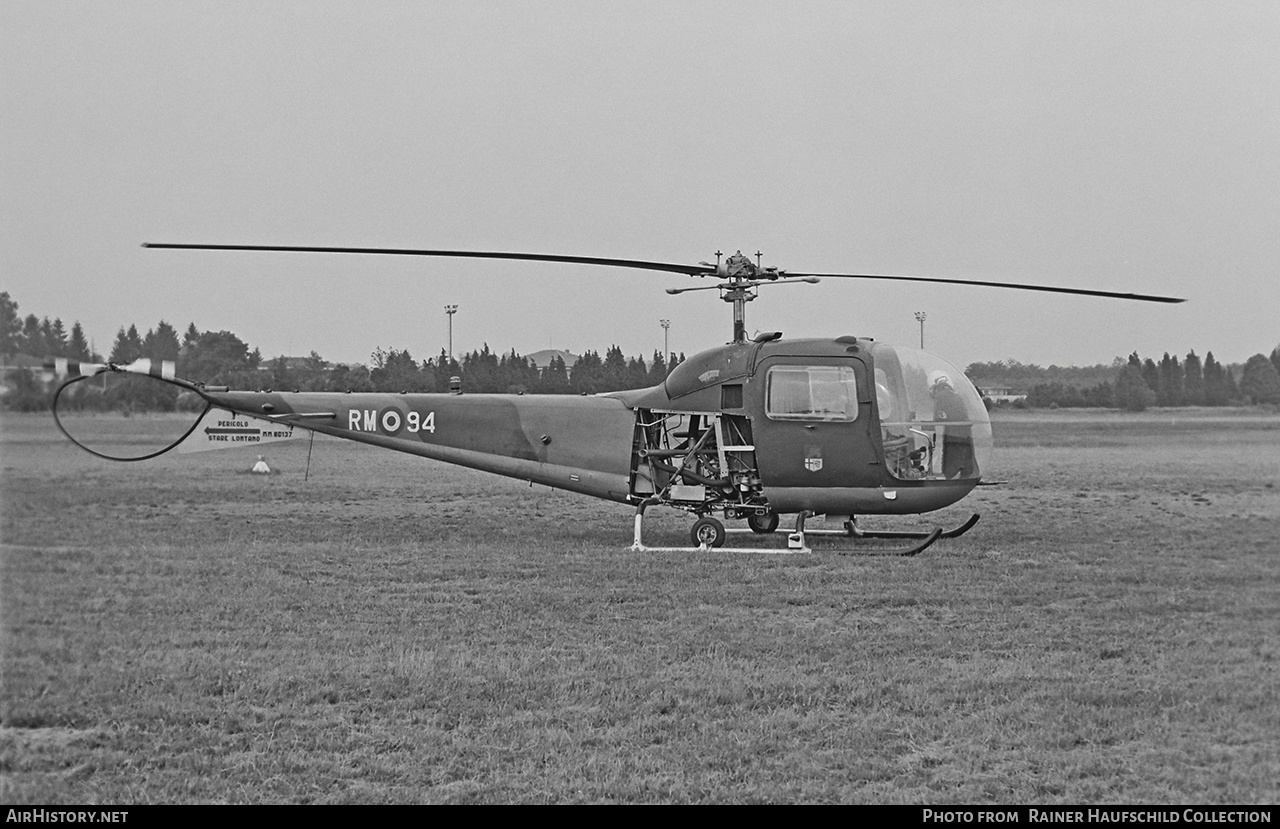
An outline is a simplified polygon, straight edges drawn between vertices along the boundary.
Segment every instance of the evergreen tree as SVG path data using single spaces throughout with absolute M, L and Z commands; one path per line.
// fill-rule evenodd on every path
M 18 304 L 11 299 L 8 292 L 0 292 L 0 354 L 8 355 L 18 352 L 22 336 L 22 325 L 18 313 Z
M 603 388 L 596 391 L 613 390 L 618 390 L 626 388 L 627 376 L 627 367 L 626 360 L 619 346 L 613 344 L 607 351 L 603 363 L 601 381 Z
M 518 380 L 520 371 L 516 364 L 516 355 L 513 349 L 511 352 L 505 352 L 499 356 L 497 371 L 495 375 L 495 384 L 494 391 L 498 393 L 510 393 L 517 394 L 528 389 L 522 387 Z
M 1160 365 L 1160 388 L 1158 392 L 1159 406 L 1178 406 L 1183 405 L 1183 370 L 1177 358 L 1167 352 L 1163 355 Z
M 523 387 L 525 391 L 532 393 L 540 392 L 541 378 L 541 373 L 532 360 L 512 352 L 515 359 L 515 366 L 519 380 L 519 385 Z
M 1183 366 L 1184 376 L 1183 388 L 1184 394 L 1184 401 L 1186 405 L 1199 406 L 1205 405 L 1205 393 L 1203 372 L 1200 359 L 1192 349 L 1187 355 Z
M 1236 379 L 1234 366 L 1228 365 L 1224 367 L 1224 375 L 1227 398 L 1228 402 L 1233 402 L 1241 400 L 1242 396 Z
M 20 351 L 31 356 L 44 356 L 48 351 L 41 328 L 39 319 L 32 313 L 25 318 L 19 347 Z
M 80 323 L 77 320 L 72 327 L 68 343 L 67 352 L 66 356 L 72 359 L 83 361 L 91 361 L 92 357 L 89 346 Z
M 455 376 L 461 377 L 462 368 L 455 358 L 451 358 L 443 348 L 436 359 L 426 361 L 422 370 L 432 376 L 432 388 L 443 392 L 449 389 L 451 378 Z
M 513 349 L 509 352 L 503 354 L 499 360 L 495 381 L 495 391 L 502 393 L 510 393 L 515 394 L 526 393 L 536 386 L 536 379 L 531 385 L 528 373 L 528 361 Z
M 67 357 L 67 334 L 64 326 L 60 318 L 55 318 L 45 333 L 47 343 L 53 356 L 62 357 Z M 42 323 L 42 329 L 48 321 L 47 316 Z
M 461 362 L 461 375 L 464 386 L 464 391 L 470 393 L 491 393 L 499 390 L 498 385 L 499 361 L 497 355 L 490 351 L 489 346 L 485 342 L 480 352 L 474 351 L 464 356 Z
M 1280 372 L 1280 345 L 1278 345 L 1271 351 L 1269 359 L 1276 368 Z
M 658 385 L 664 382 L 668 373 L 667 364 L 663 354 L 655 349 L 653 361 L 650 367 L 647 385 L 653 386 Z
M 400 351 L 393 349 L 385 351 L 378 349 L 374 354 L 375 367 L 370 372 L 370 378 L 376 391 L 402 392 L 423 392 L 427 383 L 419 365 L 412 357 L 408 350 Z
M 573 366 L 570 373 L 570 387 L 571 393 L 580 394 L 593 394 L 604 390 L 603 381 L 604 365 L 598 353 L 594 351 L 586 351 Z
M 535 393 L 539 390 L 541 381 L 540 373 L 535 365 L 527 358 L 520 355 L 513 350 L 511 353 L 510 364 L 513 374 L 514 387 L 517 392 Z
M 1226 406 L 1230 398 L 1228 391 L 1226 372 L 1222 365 L 1218 363 L 1210 350 L 1206 355 L 1203 368 L 1204 402 L 1206 406 Z
M 1143 363 L 1141 373 L 1144 380 L 1155 395 L 1156 404 L 1160 405 L 1159 401 L 1163 398 L 1161 387 L 1159 369 L 1151 358 L 1147 358 Z
M 52 323 L 49 317 L 45 316 L 39 323 L 39 338 L 43 346 L 42 351 L 36 352 L 31 352 L 35 355 L 42 355 L 51 357 L 62 356 L 60 352 L 64 343 L 56 340 L 54 335 Z
M 642 358 L 640 357 L 633 357 L 628 360 L 627 364 L 624 389 L 639 389 L 648 386 L 648 370 Z
M 562 357 L 556 353 L 552 358 L 541 376 L 541 392 L 549 394 L 567 394 L 570 390 L 568 369 Z
M 148 331 L 142 342 L 142 356 L 148 357 L 154 360 L 162 360 L 177 361 L 180 353 L 180 346 L 176 329 L 162 319 L 155 328 Z
M 111 352 L 108 358 L 110 362 L 123 365 L 133 362 L 143 356 L 143 350 L 142 341 L 135 325 L 131 324 L 128 329 L 121 328 L 118 333 Z

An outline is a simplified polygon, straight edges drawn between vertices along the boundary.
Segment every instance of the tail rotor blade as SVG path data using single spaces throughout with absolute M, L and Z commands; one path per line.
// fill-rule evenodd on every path
M 44 370 L 53 372 L 58 378 L 92 377 L 110 371 L 144 375 L 166 380 L 174 380 L 176 376 L 176 366 L 173 361 L 142 358 L 124 365 L 107 364 L 84 362 L 66 358 L 56 358 L 44 364 Z
M 155 360 L 148 358 L 141 358 L 129 364 L 117 367 L 121 371 L 128 373 L 145 375 L 171 381 L 175 378 L 176 366 L 173 361 L 161 360 Z
M 107 370 L 108 366 L 104 364 L 84 362 L 67 358 L 56 358 L 44 364 L 44 370 L 53 372 L 58 378 L 87 377 L 95 376 Z

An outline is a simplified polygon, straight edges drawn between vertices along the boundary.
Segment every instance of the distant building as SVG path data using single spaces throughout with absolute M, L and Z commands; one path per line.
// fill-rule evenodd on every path
M 985 385 L 981 385 L 976 388 L 983 398 L 989 399 L 996 403 L 1005 402 L 1014 402 L 1026 399 L 1027 393 L 1007 386 Z
M 310 357 L 294 357 L 284 356 L 284 366 L 287 371 L 294 371 L 309 370 L 312 366 L 312 361 Z M 257 370 L 265 372 L 273 370 L 275 361 L 279 358 L 274 358 L 270 359 L 264 359 L 259 365 Z M 325 372 L 332 368 L 332 364 L 328 361 L 321 361 L 319 368 Z
M 546 369 L 557 355 L 563 360 L 566 368 L 570 368 L 580 359 L 580 355 L 575 355 L 567 351 L 551 349 L 536 352 L 525 356 L 537 369 L 542 370 Z

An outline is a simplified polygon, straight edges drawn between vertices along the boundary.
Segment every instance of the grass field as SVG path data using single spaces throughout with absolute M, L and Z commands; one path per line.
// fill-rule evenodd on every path
M 334 440 L 318 439 L 307 482 L 305 440 L 268 447 L 275 476 L 245 475 L 256 454 L 244 449 L 113 465 L 64 441 L 47 416 L 6 415 L 0 425 L 3 472 L 2 697 L 0 701 L 0 801 L 15 803 L 276 802 L 540 802 L 1275 803 L 1280 797 L 1280 414 L 1182 410 L 1140 414 L 1064 412 L 998 415 L 995 476 L 1007 480 L 926 521 L 955 525 L 974 510 L 984 517 L 972 532 L 911 559 L 854 555 L 758 556 L 627 552 L 632 518 L 627 508 Z M 658 510 L 646 524 L 647 543 L 684 543 L 689 519 Z

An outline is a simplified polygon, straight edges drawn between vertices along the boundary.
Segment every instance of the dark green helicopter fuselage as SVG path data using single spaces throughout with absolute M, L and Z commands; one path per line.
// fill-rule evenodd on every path
M 932 355 L 855 338 L 786 340 L 770 337 L 709 349 L 678 365 L 661 386 L 589 396 L 200 391 L 212 404 L 239 413 L 291 424 L 325 434 L 623 503 L 654 500 L 699 513 L 717 510 L 867 514 L 915 514 L 945 507 L 966 496 L 977 484 L 990 447 L 990 424 L 977 393 L 962 374 Z M 963 416 L 930 401 L 931 376 L 942 373 L 960 395 Z

